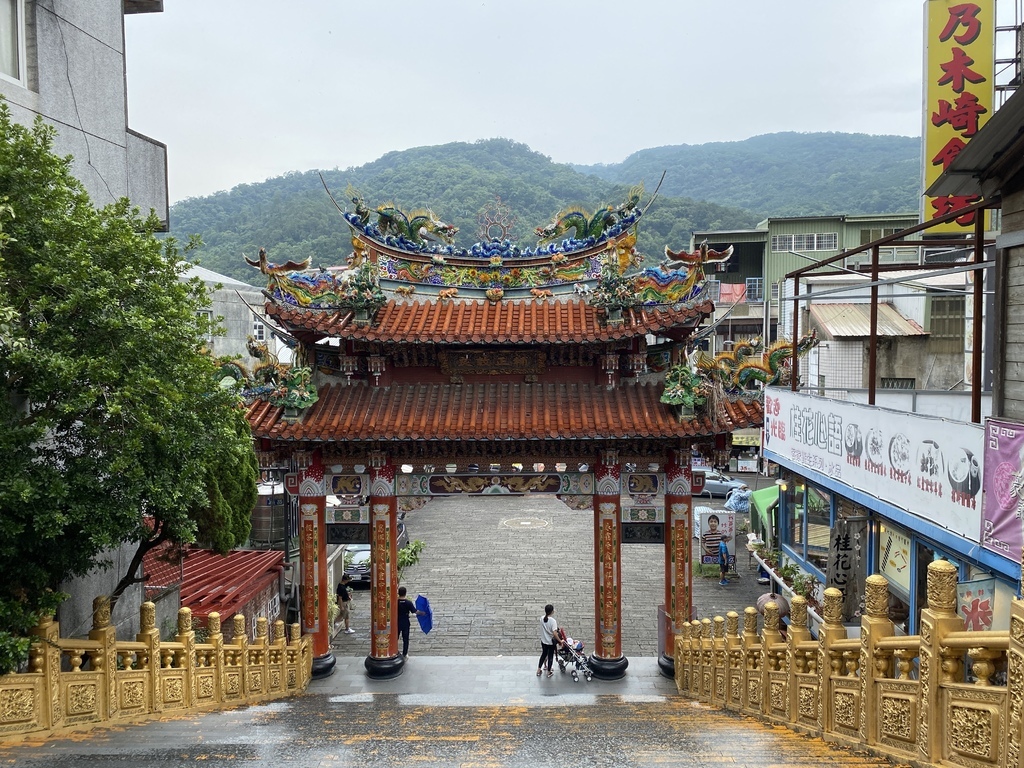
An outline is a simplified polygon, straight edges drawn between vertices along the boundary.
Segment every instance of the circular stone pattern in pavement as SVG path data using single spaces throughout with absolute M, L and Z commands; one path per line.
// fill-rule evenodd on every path
M 534 517 L 513 517 L 501 521 L 501 525 L 513 529 L 535 529 L 544 528 L 550 525 L 549 521 Z

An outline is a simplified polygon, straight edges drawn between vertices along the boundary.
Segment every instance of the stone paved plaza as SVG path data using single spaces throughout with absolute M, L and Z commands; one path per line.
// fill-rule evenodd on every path
M 440 498 L 406 514 L 409 537 L 426 543 L 419 563 L 406 571 L 402 579 L 411 596 L 421 593 L 429 598 L 434 614 L 434 630 L 427 636 L 414 627 L 410 644 L 410 655 L 445 656 L 502 656 L 539 654 L 538 622 L 546 602 L 556 605 L 556 620 L 576 639 L 582 639 L 590 653 L 594 646 L 594 540 L 592 511 L 573 511 L 552 496 L 468 496 Z M 664 547 L 659 544 L 622 545 L 623 651 L 627 658 L 658 655 L 658 606 L 664 602 Z M 736 575 L 728 586 L 719 586 L 717 567 L 707 567 L 707 576 L 694 575 L 694 616 L 713 617 L 734 610 L 741 613 L 768 589 L 756 583 L 756 570 L 749 569 L 746 550 L 740 546 Z M 356 634 L 335 634 L 333 645 L 337 656 L 368 655 L 369 592 L 364 588 L 355 590 L 351 624 Z M 721 509 L 723 500 L 698 502 Z

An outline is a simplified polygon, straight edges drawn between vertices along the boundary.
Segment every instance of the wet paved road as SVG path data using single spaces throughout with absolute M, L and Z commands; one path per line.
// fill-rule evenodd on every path
M 184 718 L 171 718 L 43 743 L 0 747 L 0 764 L 28 768 L 117 767 L 166 768 L 199 764 L 228 768 L 257 765 L 378 768 L 423 765 L 439 768 L 566 768 L 572 766 L 629 768 L 647 766 L 774 768 L 778 766 L 847 766 L 880 768 L 888 762 L 831 747 L 746 717 L 721 712 L 676 695 L 673 683 L 660 675 L 653 659 L 636 659 L 624 680 L 573 683 L 568 677 L 535 678 L 533 657 L 413 657 L 402 677 L 389 681 L 369 681 L 362 671 L 362 658 L 342 658 L 334 676 L 314 683 L 307 694 L 282 702 Z

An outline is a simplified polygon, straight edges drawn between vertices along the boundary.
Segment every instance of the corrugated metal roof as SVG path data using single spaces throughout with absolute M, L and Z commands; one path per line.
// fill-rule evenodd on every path
M 233 550 L 223 557 L 209 550 L 188 549 L 184 561 L 184 577 L 181 586 L 181 605 L 191 608 L 194 616 L 205 617 L 212 611 L 218 611 L 223 619 L 231 617 L 267 584 L 276 581 L 283 567 L 284 553 L 280 551 Z
M 859 337 L 870 337 L 870 304 L 834 303 L 812 304 L 810 311 L 812 320 L 826 333 L 832 338 Z M 891 337 L 927 335 L 925 330 L 915 322 L 902 316 L 892 305 L 879 303 L 878 308 L 877 336 Z

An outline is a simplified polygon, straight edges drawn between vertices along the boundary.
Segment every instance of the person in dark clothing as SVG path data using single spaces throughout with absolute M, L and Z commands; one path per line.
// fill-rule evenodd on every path
M 339 611 L 338 619 L 343 620 L 344 626 L 344 633 L 351 634 L 355 632 L 350 626 L 350 614 L 351 592 L 349 585 L 350 577 L 348 574 L 344 574 L 337 586 L 336 594 Z
M 408 657 L 410 625 L 410 615 L 425 615 L 425 612 L 417 610 L 414 603 L 407 596 L 407 590 L 404 586 L 399 588 L 398 593 L 399 600 L 397 605 L 398 613 L 398 626 L 399 634 L 402 640 L 402 657 Z

